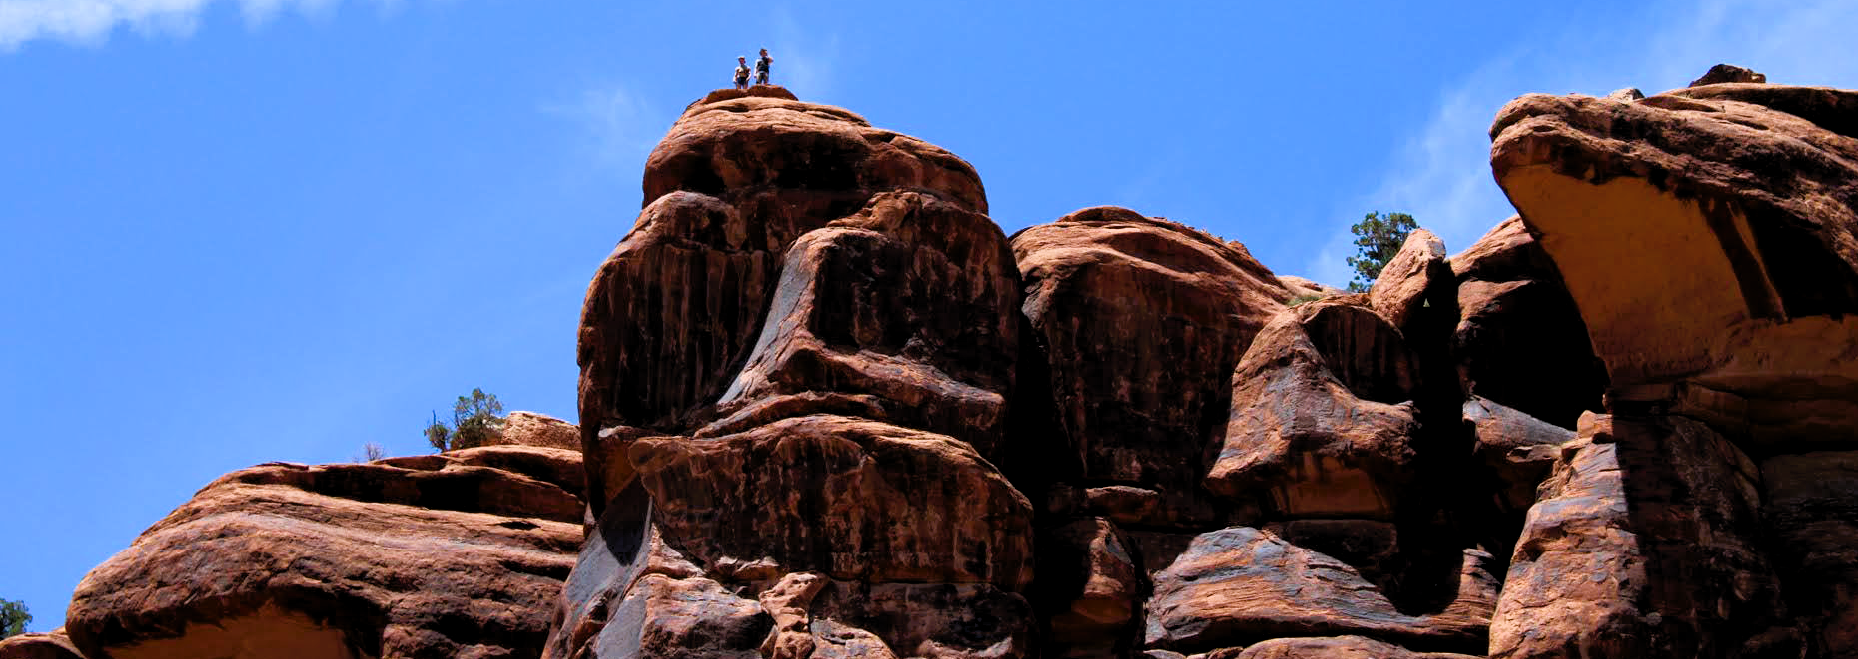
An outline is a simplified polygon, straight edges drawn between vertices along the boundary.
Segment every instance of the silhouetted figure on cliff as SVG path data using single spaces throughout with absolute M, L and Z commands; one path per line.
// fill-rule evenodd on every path
M 738 57 L 738 64 L 734 72 L 734 84 L 736 89 L 740 90 L 748 88 L 749 75 L 750 71 L 746 63 L 745 57 Z
M 770 67 L 772 60 L 766 48 L 760 50 L 760 56 L 755 65 L 756 79 L 755 84 L 762 85 L 769 84 Z

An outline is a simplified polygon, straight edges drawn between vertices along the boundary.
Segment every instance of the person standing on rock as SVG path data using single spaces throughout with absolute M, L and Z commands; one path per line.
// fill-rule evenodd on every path
M 772 60 L 768 53 L 767 49 L 764 48 L 759 50 L 760 54 L 755 66 L 756 76 L 756 85 L 765 85 L 769 84 L 770 67 Z
M 750 71 L 746 63 L 745 57 L 738 57 L 738 65 L 735 69 L 734 76 L 734 80 L 735 88 L 739 90 L 746 89 L 748 85 Z

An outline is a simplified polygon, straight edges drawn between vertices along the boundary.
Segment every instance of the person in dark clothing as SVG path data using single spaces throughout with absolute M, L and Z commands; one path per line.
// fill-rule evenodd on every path
M 745 57 L 738 57 L 738 64 L 734 72 L 734 82 L 736 90 L 747 89 L 748 85 L 750 71 L 746 63 Z
M 772 59 L 769 55 L 767 50 L 764 48 L 760 50 L 760 56 L 757 61 L 755 66 L 756 76 L 756 84 L 761 85 L 769 84 L 769 76 Z

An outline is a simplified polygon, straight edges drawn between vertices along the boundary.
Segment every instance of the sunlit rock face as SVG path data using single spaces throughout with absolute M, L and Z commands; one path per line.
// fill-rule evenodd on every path
M 88 657 L 303 657 L 310 658 L 539 656 L 553 606 L 581 542 L 583 472 L 577 452 L 536 447 L 498 446 L 356 464 L 314 466 L 274 463 L 235 472 L 217 480 L 87 576 L 78 587 L 65 622 L 72 643 Z
M 796 101 L 778 87 L 712 94 L 689 108 L 650 157 L 645 178 L 646 206 L 638 222 L 601 267 L 588 293 L 580 332 L 581 412 L 598 540 L 590 539 L 564 595 L 548 656 L 815 654 L 922 656 L 1025 656 L 1036 626 L 1025 593 L 1033 578 L 1033 508 L 999 469 L 1020 449 L 1007 429 L 1020 365 L 1022 283 L 1005 236 L 988 217 L 980 181 L 966 162 L 923 141 L 876 128 L 846 110 Z
M 1562 454 L 1521 536 L 1492 631 L 1492 657 L 1570 657 L 1573 646 L 1641 656 L 1851 656 L 1858 651 L 1846 623 L 1858 614 L 1848 594 L 1855 586 L 1836 538 L 1848 536 L 1849 502 L 1858 494 L 1841 472 L 1843 454 L 1858 447 L 1858 142 L 1858 92 L 1762 84 L 1761 74 L 1723 65 L 1687 88 L 1644 98 L 1528 95 L 1505 106 L 1493 126 L 1492 168 L 1526 226 L 1558 268 L 1608 374 L 1607 410 Z M 1604 576 L 1573 590 L 1550 582 L 1577 571 Z

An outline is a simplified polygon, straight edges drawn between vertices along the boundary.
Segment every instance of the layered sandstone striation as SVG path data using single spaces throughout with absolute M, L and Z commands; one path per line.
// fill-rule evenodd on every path
M 90 659 L 150 657 L 445 657 L 538 656 L 552 606 L 581 540 L 583 474 L 577 452 L 556 449 L 499 446 L 349 465 L 269 464 L 235 472 L 214 482 L 82 580 L 66 616 L 71 642 Z
M 578 335 L 580 424 L 512 413 L 497 446 L 359 465 L 264 465 L 223 477 L 91 574 L 77 590 L 67 632 L 0 642 L 0 657 L 728 657 L 785 659 L 871 657 L 1329 658 L 1858 657 L 1858 186 L 1858 92 L 1773 85 L 1749 70 L 1720 66 L 1690 88 L 1654 95 L 1524 96 L 1502 110 L 1493 128 L 1492 170 L 1519 212 L 1455 255 L 1431 232 L 1414 231 L 1371 289 L 1359 295 L 1270 271 L 1238 243 L 1126 208 L 1089 207 L 1006 237 L 994 223 L 976 170 L 951 152 L 769 86 L 714 92 L 685 109 L 646 163 L 643 210 L 589 284 Z
M 589 542 L 562 598 L 549 656 L 770 653 L 779 655 L 1022 656 L 1029 653 L 1035 624 L 1024 593 L 1032 579 L 1032 505 L 999 468 L 1016 449 L 1007 431 L 1019 367 L 1021 281 L 1005 236 L 987 217 L 981 183 L 968 163 L 923 141 L 875 128 L 850 111 L 796 101 L 782 89 L 714 93 L 688 108 L 647 162 L 644 211 L 589 288 L 580 332 L 581 416 L 600 542 Z M 713 601 L 694 608 L 681 603 L 694 596 Z

